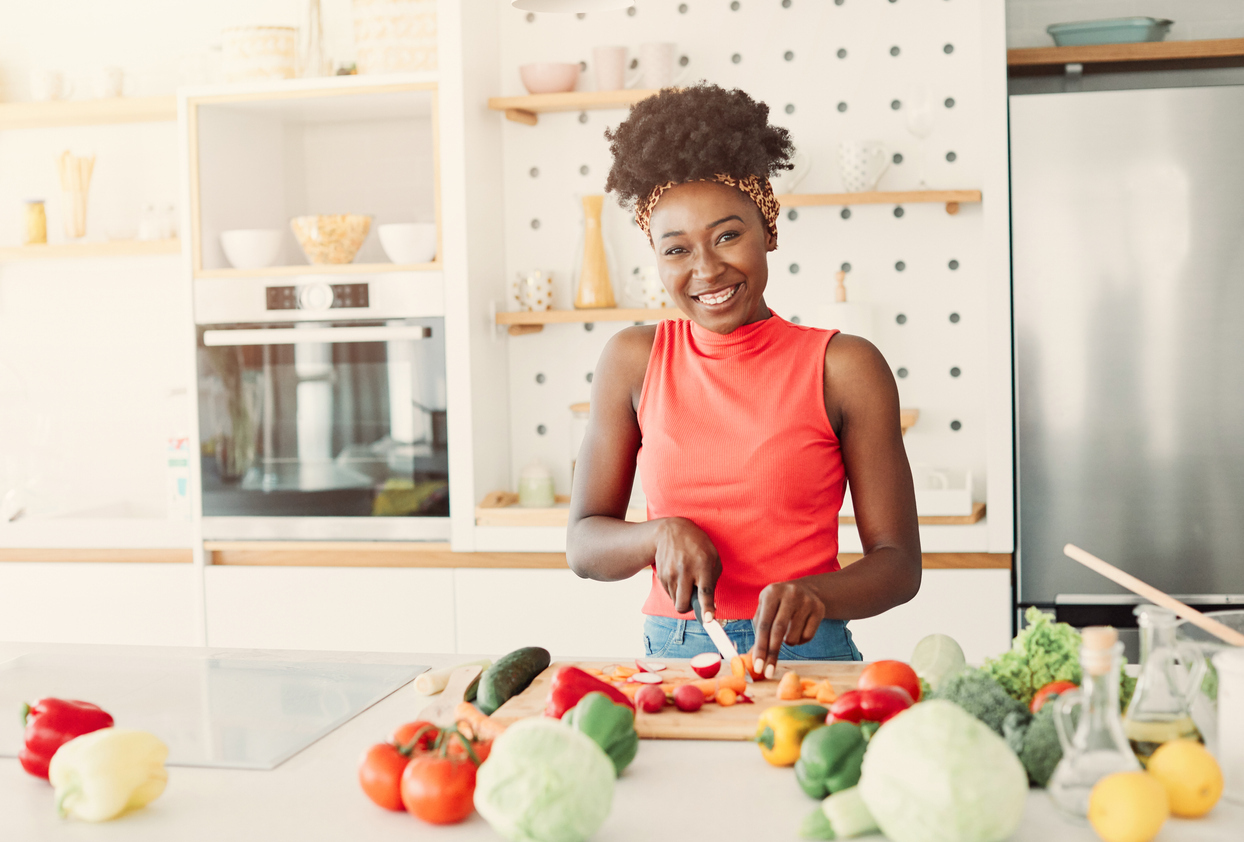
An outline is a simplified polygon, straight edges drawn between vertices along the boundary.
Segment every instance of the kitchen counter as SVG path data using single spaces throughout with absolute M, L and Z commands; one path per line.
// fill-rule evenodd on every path
M 0 838 L 7 840 L 124 840 L 128 842 L 174 842 L 266 839 L 331 840 L 500 840 L 477 814 L 458 827 L 433 828 L 406 814 L 385 812 L 366 799 L 356 781 L 356 763 L 365 749 L 403 722 L 414 719 L 427 700 L 408 684 L 273 770 L 255 771 L 170 767 L 168 789 L 152 806 L 115 821 L 93 826 L 57 818 L 49 785 L 25 773 L 14 758 L 0 758 Z M 796 841 L 799 822 L 816 804 L 801 792 L 790 770 L 769 767 L 755 747 L 746 743 L 645 740 L 637 758 L 617 784 L 611 816 L 593 842 L 632 842 L 636 832 L 702 835 L 705 828 L 728 822 L 731 838 Z M 1087 825 L 1074 825 L 1057 814 L 1042 790 L 1030 793 L 1023 826 L 1013 839 L 1023 842 L 1089 842 L 1097 838 Z M 1168 822 L 1158 839 L 1162 842 L 1203 842 L 1238 839 L 1244 823 L 1244 807 L 1222 801 L 1205 820 Z M 438 668 L 469 659 L 465 656 L 209 650 L 212 655 L 263 660 L 360 661 L 375 663 L 426 663 Z M 139 655 L 161 653 L 201 654 L 204 650 L 133 647 L 0 644 L 0 662 L 33 651 Z

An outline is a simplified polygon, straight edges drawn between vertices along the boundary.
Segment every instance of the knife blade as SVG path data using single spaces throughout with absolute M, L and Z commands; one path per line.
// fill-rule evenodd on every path
M 707 622 L 703 620 L 702 609 L 698 595 L 699 587 L 693 589 L 692 602 L 692 607 L 696 618 L 701 624 L 712 641 L 729 666 L 734 658 L 738 658 L 738 651 L 718 621 L 714 619 Z M 749 684 L 753 681 L 750 671 L 745 670 L 745 679 Z

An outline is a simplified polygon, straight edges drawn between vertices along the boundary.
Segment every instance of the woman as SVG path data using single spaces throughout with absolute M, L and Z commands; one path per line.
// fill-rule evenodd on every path
M 860 660 L 845 621 L 876 615 L 912 598 L 920 587 L 921 557 L 911 474 L 901 438 L 897 389 L 883 356 L 865 339 L 788 323 L 766 306 L 767 252 L 776 250 L 778 206 L 767 177 L 789 166 L 792 147 L 787 131 L 768 124 L 768 107 L 742 92 L 703 84 L 643 100 L 609 138 L 614 161 L 605 187 L 635 209 L 636 220 L 653 245 L 660 276 L 674 303 L 690 318 L 624 329 L 606 345 L 593 380 L 591 418 L 577 462 L 568 536 L 568 564 L 582 577 L 616 582 L 653 567 L 653 587 L 644 606 L 646 655 L 681 658 L 716 649 L 691 612 L 692 591 L 698 588 L 704 619 L 718 618 L 740 652 L 751 650 L 756 669 L 772 676 L 777 659 Z M 837 517 L 848 480 L 865 556 L 843 570 L 838 563 Z M 638 465 L 650 516 L 643 524 L 623 520 Z

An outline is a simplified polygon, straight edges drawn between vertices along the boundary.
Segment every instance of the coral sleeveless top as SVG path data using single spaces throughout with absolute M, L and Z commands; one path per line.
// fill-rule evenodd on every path
M 839 441 L 827 418 L 824 402 L 824 361 L 827 344 L 835 332 L 791 324 L 774 314 L 768 319 L 743 326 L 728 335 L 715 334 L 688 320 L 665 320 L 658 324 L 637 411 L 642 440 L 637 461 L 650 518 L 685 516 L 705 531 L 719 552 L 723 570 L 715 591 L 716 615 L 724 620 L 753 618 L 761 589 L 771 583 L 838 570 L 838 514 L 844 496 L 845 476 Z M 679 615 L 654 572 L 651 590 L 642 610 L 645 614 L 690 619 L 693 614 Z

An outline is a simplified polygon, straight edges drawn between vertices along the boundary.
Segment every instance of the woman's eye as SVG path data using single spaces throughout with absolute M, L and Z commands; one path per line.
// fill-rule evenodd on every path
M 739 232 L 735 231 L 727 231 L 722 234 L 718 239 L 719 243 L 739 237 Z
M 674 246 L 664 252 L 665 256 L 670 256 L 675 255 L 680 253 L 684 253 L 687 251 L 682 247 Z

